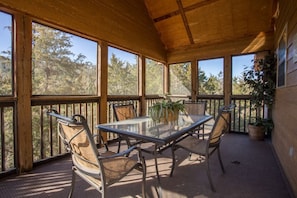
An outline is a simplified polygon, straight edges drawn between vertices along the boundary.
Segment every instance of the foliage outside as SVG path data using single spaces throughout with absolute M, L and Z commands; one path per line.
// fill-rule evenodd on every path
M 73 45 L 71 41 L 72 35 L 52 28 L 35 23 L 32 23 L 33 34 L 32 49 L 32 91 L 33 95 L 97 95 L 97 66 L 86 60 L 86 56 L 82 54 L 75 55 L 70 49 Z M 86 42 L 92 42 L 90 41 L 85 41 Z
M 189 62 L 185 62 L 187 63 L 172 64 L 169 66 L 170 72 L 170 93 L 173 95 L 191 95 L 191 63 Z
M 163 73 L 164 65 L 165 64 L 162 64 L 153 60 L 149 59 L 146 59 L 145 65 L 146 75 L 146 85 L 145 87 L 146 91 L 146 95 L 162 95 L 163 93 L 163 77 L 164 71 Z

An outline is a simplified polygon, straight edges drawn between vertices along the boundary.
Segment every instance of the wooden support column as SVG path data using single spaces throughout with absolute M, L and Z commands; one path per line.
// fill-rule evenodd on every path
M 139 70 L 138 74 L 139 78 L 138 82 L 139 88 L 137 89 L 139 89 L 138 93 L 140 97 L 140 112 L 139 112 L 141 116 L 147 115 L 146 114 L 146 102 L 145 98 L 146 94 L 145 91 L 146 83 L 146 69 L 145 65 L 146 65 L 145 61 L 145 57 L 142 55 L 140 55 L 138 60 L 139 66 Z
M 191 83 L 192 81 L 191 86 L 192 86 L 191 93 L 191 99 L 192 101 L 196 101 L 198 93 L 198 83 L 199 79 L 198 74 L 198 64 L 196 60 L 192 60 L 191 63 Z
M 232 87 L 232 57 L 230 55 L 226 55 L 225 57 L 224 55 L 224 101 L 225 105 L 227 105 L 231 103 Z
M 99 112 L 99 123 L 106 123 L 107 121 L 107 100 L 108 88 L 107 90 L 108 84 L 108 46 L 106 42 L 100 42 L 98 48 L 98 58 L 101 58 L 99 59 L 98 70 L 98 94 L 100 95 Z M 103 133 L 102 135 L 105 142 L 106 140 L 107 142 L 107 133 Z
M 33 166 L 33 156 L 32 139 L 31 100 L 32 74 L 31 69 L 32 65 L 31 62 L 32 40 L 32 25 L 31 20 L 28 16 L 16 14 L 14 20 L 14 39 L 15 37 L 14 46 L 14 56 L 13 60 L 15 71 L 15 96 L 17 97 L 16 108 L 16 134 L 17 144 L 16 148 L 17 162 L 17 169 L 18 173 L 20 173 L 31 170 Z
M 170 80 L 169 65 L 167 62 L 165 65 L 164 63 L 164 67 L 163 82 L 163 86 L 164 94 L 165 94 L 169 93 L 170 89 Z

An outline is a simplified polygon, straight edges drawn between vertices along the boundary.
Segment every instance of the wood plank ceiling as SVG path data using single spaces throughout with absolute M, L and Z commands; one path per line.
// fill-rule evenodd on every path
M 240 39 L 249 36 L 255 36 L 261 33 L 265 33 L 273 31 L 273 17 L 276 1 L 274 0 L 145 0 L 145 4 L 163 43 L 168 51 L 177 49 L 181 49 L 189 47 L 196 47 Z

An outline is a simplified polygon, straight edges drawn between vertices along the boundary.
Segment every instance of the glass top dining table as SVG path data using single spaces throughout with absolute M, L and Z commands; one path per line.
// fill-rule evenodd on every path
M 109 123 L 97 125 L 97 128 L 103 131 L 116 133 L 117 134 L 126 136 L 130 137 L 147 142 L 151 142 L 160 145 L 169 143 L 179 138 L 188 132 L 198 127 L 208 121 L 212 118 L 212 116 L 206 115 L 192 115 L 180 114 L 177 121 L 172 121 L 165 123 L 155 121 L 150 117 L 138 117 L 131 119 Z
M 183 137 L 189 134 L 190 132 L 211 119 L 212 119 L 212 116 L 206 115 L 193 115 L 179 114 L 177 121 L 172 121 L 165 123 L 155 121 L 150 117 L 138 117 L 131 119 L 109 123 L 97 125 L 97 128 L 103 131 L 108 132 L 112 132 L 122 136 L 133 138 L 141 141 L 142 142 L 149 142 L 155 144 L 153 152 L 143 149 L 142 150 L 150 153 L 154 155 L 156 174 L 158 183 L 156 188 L 158 197 L 162 198 L 162 191 L 159 172 L 158 169 L 157 155 L 161 153 L 168 148 L 169 148 L 176 142 L 183 139 Z

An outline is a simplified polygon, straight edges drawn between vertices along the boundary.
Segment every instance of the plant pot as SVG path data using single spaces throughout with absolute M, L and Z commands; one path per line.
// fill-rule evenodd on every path
M 250 124 L 248 124 L 248 132 L 251 139 L 256 140 L 264 140 L 265 134 L 265 127 L 263 126 L 257 126 Z
M 166 124 L 170 122 L 173 122 L 178 120 L 179 112 L 180 111 L 176 111 L 166 110 L 168 111 L 163 111 L 162 116 L 160 119 L 161 124 L 162 123 L 166 123 Z

